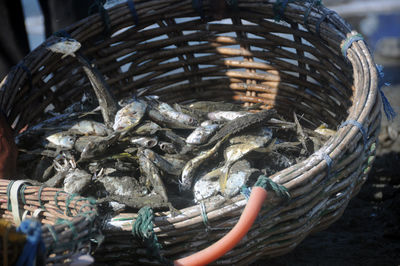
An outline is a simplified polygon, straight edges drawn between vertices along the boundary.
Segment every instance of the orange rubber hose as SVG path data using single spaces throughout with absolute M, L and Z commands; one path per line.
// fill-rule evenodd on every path
M 260 187 L 253 187 L 247 204 L 237 223 L 228 234 L 212 245 L 196 253 L 191 255 L 174 261 L 174 265 L 194 266 L 195 265 L 205 265 L 210 263 L 216 260 L 232 249 L 247 233 L 253 224 L 258 215 L 263 203 L 267 196 L 267 191 Z

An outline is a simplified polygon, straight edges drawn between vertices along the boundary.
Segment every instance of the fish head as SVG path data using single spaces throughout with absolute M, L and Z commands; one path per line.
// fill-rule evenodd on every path
M 58 41 L 48 46 L 48 49 L 52 51 L 53 52 L 60 53 L 66 55 L 71 55 L 75 53 L 76 51 L 80 49 L 81 45 L 81 43 L 74 39 L 70 38 L 59 38 Z

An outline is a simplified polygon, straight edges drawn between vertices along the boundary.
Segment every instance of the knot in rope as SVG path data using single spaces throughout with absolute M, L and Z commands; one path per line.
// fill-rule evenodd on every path
M 154 212 L 150 207 L 146 206 L 140 209 L 138 213 L 138 217 L 132 226 L 132 233 L 134 237 L 141 240 L 146 248 L 149 254 L 157 259 L 164 264 L 171 265 L 170 261 L 160 255 L 161 244 L 158 241 L 157 236 L 154 231 L 153 218 L 154 220 Z
M 264 175 L 260 175 L 254 186 L 258 186 L 264 188 L 267 192 L 273 191 L 282 199 L 285 201 L 286 201 L 290 200 L 291 196 L 289 192 L 286 187 L 283 186 L 276 183 L 266 176 Z

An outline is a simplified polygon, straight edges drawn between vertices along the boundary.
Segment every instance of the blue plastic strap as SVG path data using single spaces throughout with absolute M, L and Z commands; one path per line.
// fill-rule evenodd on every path
M 383 67 L 380 65 L 376 65 L 376 67 L 378 74 L 378 87 L 382 102 L 384 111 L 388 121 L 392 121 L 396 116 L 397 115 L 396 113 L 390 104 L 390 103 L 386 97 L 382 89 L 383 86 L 390 86 L 390 83 L 385 82 L 384 80 L 384 76 Z
M 45 250 L 45 246 L 42 237 L 41 224 L 37 221 L 29 219 L 25 219 L 15 231 L 20 232 L 26 234 L 26 242 L 23 250 L 21 255 L 20 255 L 16 264 L 18 266 L 33 266 L 35 262 L 36 256 L 39 253 L 44 254 Z
M 127 1 L 128 7 L 132 15 L 133 19 L 135 23 L 135 25 L 138 25 L 138 17 L 135 6 L 133 0 L 129 0 Z
M 316 26 L 316 32 L 320 37 L 320 24 L 330 15 L 336 13 L 336 12 L 331 10 L 327 12 L 324 12 L 320 19 L 317 21 Z
M 327 165 L 327 175 L 329 178 L 331 169 L 333 162 L 333 161 L 329 155 L 325 153 L 323 153 L 322 156 L 325 161 Z
M 368 134 L 367 136 L 367 131 L 362 124 L 355 120 L 348 120 L 344 122 L 338 127 L 341 128 L 347 125 L 352 125 L 357 127 L 361 133 L 363 137 L 364 148 L 365 150 L 367 146 Z
M 361 40 L 364 40 L 363 36 L 360 34 L 355 34 L 357 35 L 352 35 L 345 40 L 341 47 L 342 55 L 345 57 L 347 57 L 347 51 L 351 46 L 353 42 Z

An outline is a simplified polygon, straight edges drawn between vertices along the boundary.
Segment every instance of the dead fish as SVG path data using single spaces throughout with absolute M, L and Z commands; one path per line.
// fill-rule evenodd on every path
M 145 121 L 139 125 L 134 129 L 133 133 L 136 135 L 146 135 L 144 136 L 152 135 L 156 134 L 161 128 L 159 125 L 151 121 Z
M 237 104 L 224 102 L 204 101 L 197 101 L 197 102 L 189 104 L 189 107 L 194 109 L 203 111 L 204 112 L 224 111 L 232 111 L 243 110 L 242 107 Z
M 257 171 L 257 169 L 251 168 L 250 163 L 245 160 L 241 160 L 234 163 L 231 168 L 228 175 L 229 175 L 225 190 L 223 192 L 224 197 L 231 197 L 235 195 L 240 191 L 241 187 L 247 183 L 251 175 Z M 219 176 L 214 169 L 214 171 L 209 172 L 205 175 L 201 175 L 196 181 L 193 187 L 193 191 L 195 202 L 198 202 L 208 198 L 221 192 L 221 189 L 219 180 Z
M 134 196 L 142 196 L 147 194 L 147 189 L 141 185 L 139 183 L 136 179 L 130 176 L 118 176 L 118 170 L 111 168 L 105 168 L 102 176 L 98 178 L 98 181 L 102 183 L 105 188 L 106 194 L 112 195 L 129 197 Z
M 229 172 L 228 177 L 225 188 L 222 194 L 226 197 L 230 198 L 238 194 L 242 187 L 247 184 L 249 180 L 253 174 L 259 172 L 259 170 L 257 169 L 251 168 L 251 167 L 250 163 L 246 160 L 239 160 L 232 165 Z
M 161 141 L 159 143 L 159 148 L 163 151 L 168 154 L 176 154 L 178 152 L 174 144 L 169 142 Z
M 82 120 L 73 125 L 70 129 L 70 131 L 77 134 L 92 135 L 105 136 L 109 134 L 110 132 L 106 126 L 102 123 L 97 122 L 88 120 Z
M 99 137 L 95 140 L 93 140 L 87 143 L 87 144 L 82 151 L 80 157 L 79 161 L 84 161 L 104 154 L 106 150 L 116 142 L 119 137 L 119 134 L 112 134 L 112 135 L 105 137 Z
M 230 135 L 227 135 L 216 143 L 212 148 L 206 151 L 201 152 L 200 154 L 192 159 L 186 163 L 182 171 L 180 182 L 180 190 L 186 191 L 190 189 L 196 172 L 202 163 L 203 163 L 207 160 L 218 151 L 219 148 L 222 144 L 229 136 Z
M 140 122 L 144 115 L 146 111 L 147 106 L 146 102 L 145 102 L 141 100 L 136 100 L 122 108 L 116 113 L 114 122 L 113 127 L 114 130 L 117 131 L 127 130 L 134 127 L 135 126 Z
M 79 152 L 82 152 L 89 142 L 100 142 L 101 140 L 105 140 L 108 138 L 106 137 L 99 136 L 93 135 L 95 136 L 92 135 L 88 136 L 82 136 L 76 139 L 74 146 L 75 150 Z
M 251 113 L 247 112 L 241 111 L 214 111 L 216 112 L 211 112 L 207 114 L 208 119 L 212 120 L 213 121 L 230 121 L 235 119 L 239 117 L 245 116 Z
M 249 135 L 244 137 L 248 140 L 244 142 L 239 143 L 228 146 L 225 150 L 224 153 L 225 162 L 223 166 L 213 171 L 220 176 L 220 183 L 221 191 L 224 192 L 225 187 L 228 177 L 228 172 L 231 166 L 237 161 L 252 151 L 262 148 L 271 141 L 271 136 L 253 136 Z
M 162 180 L 159 172 L 156 166 L 147 158 L 143 152 L 143 150 L 139 150 L 137 154 L 138 155 L 139 163 L 140 170 L 142 174 L 152 186 L 154 191 L 163 198 L 165 202 L 168 202 L 168 198 L 167 194 L 166 189 Z
M 158 124 L 163 126 L 163 127 L 175 129 L 192 129 L 195 127 L 193 126 L 176 119 L 172 119 L 169 117 L 163 114 L 158 110 L 154 108 L 150 108 L 150 110 L 148 110 L 148 114 L 149 118 Z
M 210 136 L 216 132 L 219 127 L 219 125 L 215 124 L 210 124 L 212 125 L 208 125 L 197 127 L 186 139 L 186 143 L 189 144 L 202 144 L 206 142 Z
M 184 105 L 180 105 L 176 103 L 174 105 L 174 109 L 175 109 L 180 112 L 188 115 L 194 118 L 198 121 L 199 121 L 203 120 L 207 118 L 207 112 L 202 112 L 204 111 L 194 109 Z
M 47 46 L 47 49 L 55 53 L 59 53 L 63 54 L 62 59 L 63 59 L 69 55 L 73 57 L 75 57 L 75 52 L 79 50 L 81 46 L 81 43 L 74 39 L 62 37 L 57 39 L 54 43 Z
M 142 151 L 144 155 L 145 156 L 160 169 L 165 172 L 172 175 L 180 175 L 182 170 L 182 165 L 176 165 L 163 158 L 162 156 L 149 149 L 145 149 Z
M 83 170 L 76 168 L 75 169 L 71 169 L 67 174 L 64 180 L 64 185 L 63 189 L 67 192 L 72 194 L 76 193 L 80 193 L 85 190 L 87 186 L 91 181 L 92 175 Z
M 57 132 L 45 138 L 49 141 L 49 142 L 53 144 L 57 147 L 63 149 L 72 149 L 74 145 L 75 139 L 75 137 L 66 132 Z
M 273 174 L 289 167 L 296 163 L 295 161 L 290 159 L 286 156 L 285 155 L 278 152 L 271 152 L 273 151 L 266 153 L 265 154 L 262 158 L 257 165 L 257 168 L 267 176 L 273 175 Z
M 218 175 L 214 175 L 207 173 L 199 174 L 199 176 L 195 183 L 194 182 L 193 191 L 194 199 L 196 203 L 215 195 L 220 191 L 219 177 Z
M 142 147 L 147 148 L 151 148 L 155 147 L 158 143 L 158 139 L 155 137 L 133 137 L 129 139 L 132 144 L 136 144 Z
M 163 102 L 158 102 L 157 109 L 161 114 L 170 119 L 174 121 L 178 121 L 186 125 L 191 126 L 196 126 L 198 122 L 197 121 L 196 119 L 191 116 L 178 111 L 168 104 Z

